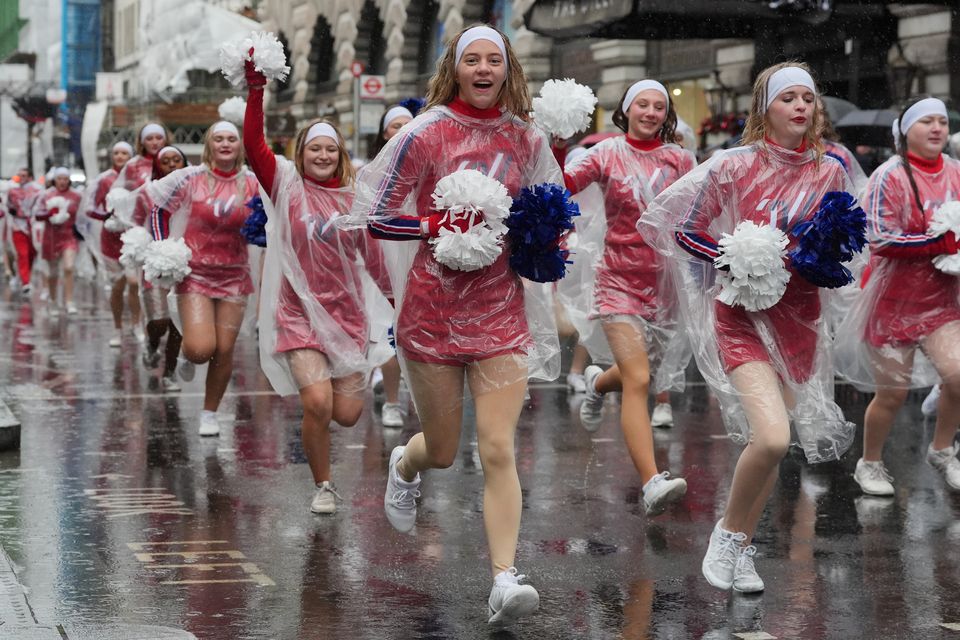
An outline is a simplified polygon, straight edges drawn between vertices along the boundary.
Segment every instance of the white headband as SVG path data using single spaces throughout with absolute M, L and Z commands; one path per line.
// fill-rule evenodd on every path
M 183 157 L 183 155 L 180 150 L 173 146 L 166 146 L 160 150 L 156 155 L 157 158 L 161 158 L 165 153 L 172 151 Z
M 488 40 L 496 45 L 504 59 L 504 64 L 508 64 L 504 40 L 500 34 L 495 30 L 486 26 L 478 26 L 469 29 L 462 34 L 458 41 L 456 51 L 455 62 L 455 66 L 458 65 L 465 50 L 469 45 L 478 40 Z
M 946 106 L 942 100 L 935 98 L 927 98 L 919 101 L 907 109 L 900 120 L 899 130 L 904 134 L 918 121 L 926 116 L 937 115 L 948 118 Z
M 325 136 L 331 138 L 339 147 L 339 138 L 335 129 L 331 125 L 324 122 L 313 124 L 309 130 L 304 140 L 304 147 L 314 139 L 321 136 Z
M 233 123 L 226 121 L 217 121 L 211 128 L 211 135 L 223 132 L 231 133 L 239 138 L 240 136 L 239 131 Z
M 808 89 L 816 95 L 817 93 L 814 81 L 810 74 L 802 68 L 796 67 L 784 67 L 771 75 L 767 82 L 765 103 L 764 110 L 766 112 L 778 96 L 789 88 L 795 86 L 802 86 Z
M 149 135 L 158 134 L 166 137 L 166 131 L 161 125 L 154 123 L 149 124 L 145 125 L 140 134 L 140 141 L 144 142 Z
M 63 176 L 70 177 L 70 172 L 67 168 L 63 167 L 58 167 L 54 169 L 53 174 L 54 178 Z
M 659 92 L 666 98 L 668 108 L 670 103 L 669 95 L 665 87 L 659 81 L 647 79 L 634 83 L 628 90 L 621 105 L 622 112 L 626 114 L 633 102 L 640 93 L 647 90 L 655 90 Z
M 413 119 L 413 115 L 407 108 L 400 106 L 395 106 L 387 111 L 383 119 L 383 125 L 385 129 L 394 119 L 401 117 L 406 117 Z
M 128 143 L 124 141 L 119 141 L 112 147 L 112 151 L 121 150 L 126 151 L 131 157 L 134 153 L 132 146 Z

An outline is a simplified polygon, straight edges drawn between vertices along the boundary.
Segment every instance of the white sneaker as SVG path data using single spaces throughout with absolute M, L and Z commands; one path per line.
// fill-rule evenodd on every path
M 596 390 L 595 386 L 597 378 L 603 373 L 602 369 L 594 364 L 586 368 L 584 376 L 585 378 L 585 390 L 586 396 L 580 407 L 580 417 L 582 425 L 587 431 L 592 432 L 596 431 L 600 424 L 602 419 L 602 409 L 604 400 L 604 396 Z
M 569 373 L 567 376 L 566 381 L 568 388 L 571 392 L 576 394 L 581 393 L 585 393 L 586 389 L 585 378 L 583 374 L 573 373 Z
M 118 348 L 122 346 L 122 333 L 118 330 L 110 339 L 108 344 L 112 348 Z
M 200 419 L 199 436 L 208 437 L 218 436 L 220 432 L 219 422 L 215 411 L 202 410 Z
M 723 529 L 718 521 L 711 535 L 708 549 L 702 563 L 702 572 L 707 581 L 714 587 L 725 590 L 729 590 L 733 583 L 735 570 L 740 554 L 740 548 L 746 540 L 746 534 L 741 532 L 736 533 Z
M 955 445 L 941 450 L 933 450 L 932 444 L 928 447 L 927 456 L 927 462 L 937 470 L 944 478 L 949 488 L 955 491 L 960 491 L 960 460 L 957 459 L 957 449 Z
M 404 416 L 400 403 L 386 403 L 382 406 L 381 415 L 381 422 L 383 427 L 392 428 L 404 427 Z
M 756 553 L 756 548 L 753 544 L 740 548 L 739 553 L 735 567 L 732 586 L 734 590 L 743 593 L 755 593 L 762 592 L 765 587 L 763 581 L 759 576 L 756 571 L 754 563 L 754 557 Z
M 415 524 L 417 509 L 416 500 L 421 495 L 418 489 L 421 481 L 419 472 L 412 482 L 407 482 L 401 479 L 397 473 L 396 466 L 403 454 L 405 446 L 397 446 L 392 451 L 389 463 L 387 484 L 384 499 L 384 507 L 386 515 L 391 525 L 400 532 L 409 532 Z
M 336 510 L 336 500 L 342 499 L 333 487 L 331 481 L 324 481 L 316 485 L 316 491 L 312 500 L 310 508 L 311 512 L 318 514 L 333 514 Z
M 43 302 L 47 302 L 50 298 L 48 289 L 45 287 L 41 289 L 39 296 L 39 300 Z
M 667 403 L 658 403 L 654 408 L 651 417 L 651 426 L 668 428 L 672 427 L 674 423 L 671 404 Z
M 664 512 L 669 504 L 676 502 L 682 499 L 687 489 L 687 484 L 684 479 L 680 478 L 669 479 L 671 473 L 664 471 L 652 477 L 643 487 L 643 498 L 646 515 L 650 517 L 656 516 Z
M 151 350 L 148 344 L 142 352 L 142 362 L 145 368 L 149 370 L 155 368 L 160 364 L 161 356 L 158 349 Z
M 537 611 L 539 607 L 539 595 L 535 588 L 518 582 L 526 577 L 518 574 L 515 566 L 510 568 L 496 575 L 494 581 L 488 601 L 489 624 L 501 627 L 509 625 L 515 622 L 520 618 L 531 614 Z
M 143 343 L 145 340 L 145 334 L 142 328 L 136 325 L 133 330 L 134 337 L 138 342 Z
M 181 355 L 178 359 L 177 370 L 177 374 L 179 375 L 180 379 L 186 382 L 190 382 L 194 379 L 196 371 L 195 364 Z
M 887 470 L 882 461 L 869 462 L 861 458 L 857 463 L 854 475 L 854 479 L 865 494 L 877 496 L 894 496 L 894 488 L 892 484 L 892 477 Z
M 941 392 L 941 388 L 939 384 L 933 386 L 931 390 L 922 402 L 921 411 L 924 416 L 931 417 L 936 416 L 938 409 L 938 405 Z
M 78 312 L 78 308 L 72 303 L 68 303 L 66 307 L 66 313 L 69 315 L 76 315 Z
M 161 386 L 164 392 L 177 392 L 181 391 L 181 387 L 172 376 L 169 377 L 165 376 L 161 378 Z

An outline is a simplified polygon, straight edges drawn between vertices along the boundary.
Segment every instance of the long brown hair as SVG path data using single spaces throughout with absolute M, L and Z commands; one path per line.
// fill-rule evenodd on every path
M 788 61 L 773 65 L 760 72 L 754 82 L 752 94 L 751 109 L 747 119 L 742 137 L 743 144 L 747 145 L 757 143 L 762 143 L 767 136 L 768 124 L 766 114 L 767 85 L 772 75 L 783 68 L 790 67 L 798 67 L 813 76 L 811 69 L 805 63 L 797 61 Z M 811 123 L 804 136 L 807 148 L 814 150 L 817 162 L 821 161 L 824 151 L 824 147 L 821 135 L 821 122 L 822 114 L 818 100 L 815 101 Z
M 821 98 L 818 97 L 817 101 L 821 116 L 821 136 L 825 141 L 838 142 L 840 138 L 833 125 L 832 120 Z
M 310 128 L 319 123 L 329 124 L 336 132 L 339 149 L 338 158 L 338 165 L 335 175 L 339 180 L 342 186 L 351 186 L 355 179 L 355 170 L 347 151 L 345 141 L 338 127 L 328 120 L 319 117 L 309 123 L 299 131 L 296 137 L 294 157 L 297 171 L 300 176 L 304 177 L 304 167 L 303 154 L 306 136 Z
M 448 104 L 458 96 L 458 86 L 456 76 L 456 51 L 459 40 L 466 31 L 476 26 L 487 26 L 496 31 L 503 37 L 507 64 L 507 75 L 499 96 L 499 103 L 508 111 L 525 122 L 529 122 L 532 102 L 524 73 L 507 36 L 493 26 L 477 23 L 463 29 L 450 40 L 443 55 L 438 63 L 436 71 L 429 81 L 425 109 Z
M 201 162 L 205 164 L 209 167 L 213 168 L 213 162 L 212 139 L 214 126 L 210 126 L 205 132 L 203 140 L 203 148 L 201 156 Z M 234 163 L 233 170 L 237 170 L 242 167 L 245 161 L 245 156 L 242 141 L 242 136 L 238 134 L 238 141 L 240 142 L 239 151 Z
M 662 142 L 667 143 L 677 143 L 676 129 L 678 120 L 673 101 L 667 97 L 667 115 L 657 135 Z M 629 133 L 629 118 L 626 113 L 622 110 L 622 105 L 633 83 L 624 90 L 612 117 L 613 124 L 625 133 Z M 667 88 L 669 96 L 669 88 L 664 85 Z

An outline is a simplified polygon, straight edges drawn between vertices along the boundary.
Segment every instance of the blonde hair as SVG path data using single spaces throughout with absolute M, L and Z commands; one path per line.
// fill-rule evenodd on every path
M 477 23 L 463 29 L 448 42 L 446 50 L 438 63 L 436 71 L 429 81 L 425 109 L 448 104 L 458 96 L 458 88 L 456 76 L 456 51 L 459 40 L 466 31 L 477 26 L 487 26 L 498 32 L 503 39 L 506 54 L 507 70 L 506 78 L 498 99 L 505 109 L 523 121 L 529 122 L 532 102 L 524 73 L 507 36 L 493 26 Z
M 203 140 L 203 148 L 201 156 L 201 162 L 209 167 L 213 168 L 213 161 L 212 140 L 214 127 L 210 126 L 205 132 Z M 238 141 L 240 142 L 238 154 L 234 162 L 233 170 L 238 170 L 244 165 L 245 157 L 242 141 L 242 136 L 238 135 Z
M 142 157 L 146 157 L 144 146 L 142 139 L 142 133 L 144 128 L 151 124 L 157 124 L 164 129 L 164 145 L 160 146 L 168 145 L 172 143 L 172 137 L 170 132 L 164 124 L 153 121 L 154 122 L 147 122 L 139 127 L 137 133 L 135 140 L 135 154 Z
M 345 141 L 338 127 L 328 120 L 319 118 L 310 122 L 297 133 L 294 150 L 295 165 L 298 173 L 303 178 L 304 172 L 303 151 L 304 151 L 306 135 L 315 124 L 322 123 L 330 125 L 337 134 L 337 141 L 339 148 L 337 170 L 335 176 L 339 179 L 341 186 L 351 186 L 355 179 L 355 170 L 347 151 Z
M 767 85 L 772 75 L 783 68 L 790 67 L 797 67 L 807 72 L 813 77 L 813 73 L 807 64 L 799 61 L 788 61 L 770 66 L 759 73 L 753 85 L 751 108 L 743 131 L 742 140 L 743 144 L 762 143 L 767 136 L 769 126 L 766 115 Z M 804 135 L 804 140 L 808 149 L 814 150 L 817 163 L 821 160 L 824 153 L 823 140 L 821 136 L 821 122 L 823 117 L 819 100 L 815 100 L 811 123 Z

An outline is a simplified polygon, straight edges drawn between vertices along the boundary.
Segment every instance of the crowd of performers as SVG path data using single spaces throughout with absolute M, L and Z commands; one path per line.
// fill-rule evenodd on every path
M 161 124 L 146 124 L 132 145 L 120 141 L 110 151 L 111 168 L 95 178 L 82 195 L 71 189 L 67 170 L 54 170 L 52 186 L 42 189 L 25 170 L 7 198 L 6 225 L 23 291 L 29 293 L 33 261 L 38 254 L 49 303 L 74 315 L 73 283 L 78 251 L 75 225 L 108 278 L 115 333 L 108 344 L 121 348 L 125 318 L 139 335 L 144 366 L 162 369 L 163 390 L 175 392 L 200 364 L 208 364 L 199 435 L 219 434 L 217 410 L 230 379 L 238 333 L 257 326 L 262 369 L 278 394 L 299 396 L 303 412 L 301 433 L 314 483 L 313 513 L 333 514 L 339 498 L 330 473 L 331 424 L 350 427 L 360 418 L 371 371 L 379 366 L 384 395 L 382 426 L 402 427 L 401 379 L 410 390 L 422 430 L 389 455 L 383 508 L 391 525 L 403 533 L 414 530 L 424 473 L 452 466 L 458 453 L 466 386 L 475 408 L 477 441 L 483 472 L 483 517 L 493 584 L 488 603 L 491 624 L 508 624 L 537 610 L 540 595 L 515 569 L 523 499 L 515 459 L 515 434 L 529 380 L 559 377 L 559 334 L 580 338 L 567 383 L 585 396 L 579 412 L 584 429 L 599 427 L 606 393 L 621 392 L 620 424 L 627 452 L 640 477 L 647 516 L 665 513 L 688 489 L 681 469 L 659 470 L 655 461 L 652 428 L 673 425 L 669 394 L 683 393 L 684 373 L 692 357 L 717 400 L 731 438 L 742 447 L 721 519 L 706 536 L 702 574 L 715 588 L 762 592 L 752 540 L 789 445 L 797 442 L 810 462 L 836 460 L 850 447 L 856 429 L 832 399 L 836 374 L 875 394 L 864 415 L 863 455 L 853 476 L 866 495 L 892 496 L 894 481 L 882 462 L 883 445 L 911 387 L 934 386 L 924 410 L 937 420 L 926 458 L 952 491 L 960 491 L 960 465 L 954 439 L 960 419 L 960 300 L 956 229 L 936 225 L 935 214 L 960 193 L 960 163 L 942 153 L 948 138 L 947 107 L 935 97 L 915 100 L 903 109 L 893 131 L 898 152 L 867 179 L 850 153 L 832 138 L 814 78 L 804 63 L 778 63 L 757 76 L 742 144 L 700 164 L 679 142 L 678 118 L 668 89 L 653 79 L 629 85 L 612 119 L 624 134 L 575 151 L 534 124 L 525 76 L 506 36 L 489 26 L 473 26 L 452 38 L 429 85 L 423 111 L 394 106 L 382 117 L 375 158 L 356 171 L 337 125 L 319 118 L 297 134 L 291 159 L 272 153 L 265 141 L 263 103 L 267 78 L 248 61 L 246 110 L 241 129 L 223 120 L 207 129 L 201 164 L 192 167 Z M 445 239 L 491 222 L 480 212 L 441 210 L 436 194 L 446 176 L 469 168 L 497 181 L 512 198 L 533 185 L 562 184 L 581 209 L 575 232 L 554 238 L 571 249 L 573 264 L 557 283 L 521 279 L 505 250 L 481 267 L 464 271 L 439 262 L 433 250 Z M 794 255 L 816 228 L 818 211 L 837 194 L 860 197 L 868 246 L 850 263 L 851 283 L 824 285 Z M 765 304 L 727 296 L 739 276 L 732 251 L 737 229 L 780 232 L 784 274 L 777 297 Z M 152 241 L 179 240 L 189 249 L 189 270 L 175 281 L 156 278 L 125 253 L 123 234 L 136 226 L 148 230 Z M 265 248 L 252 250 L 248 221 L 254 209 L 263 211 Z

